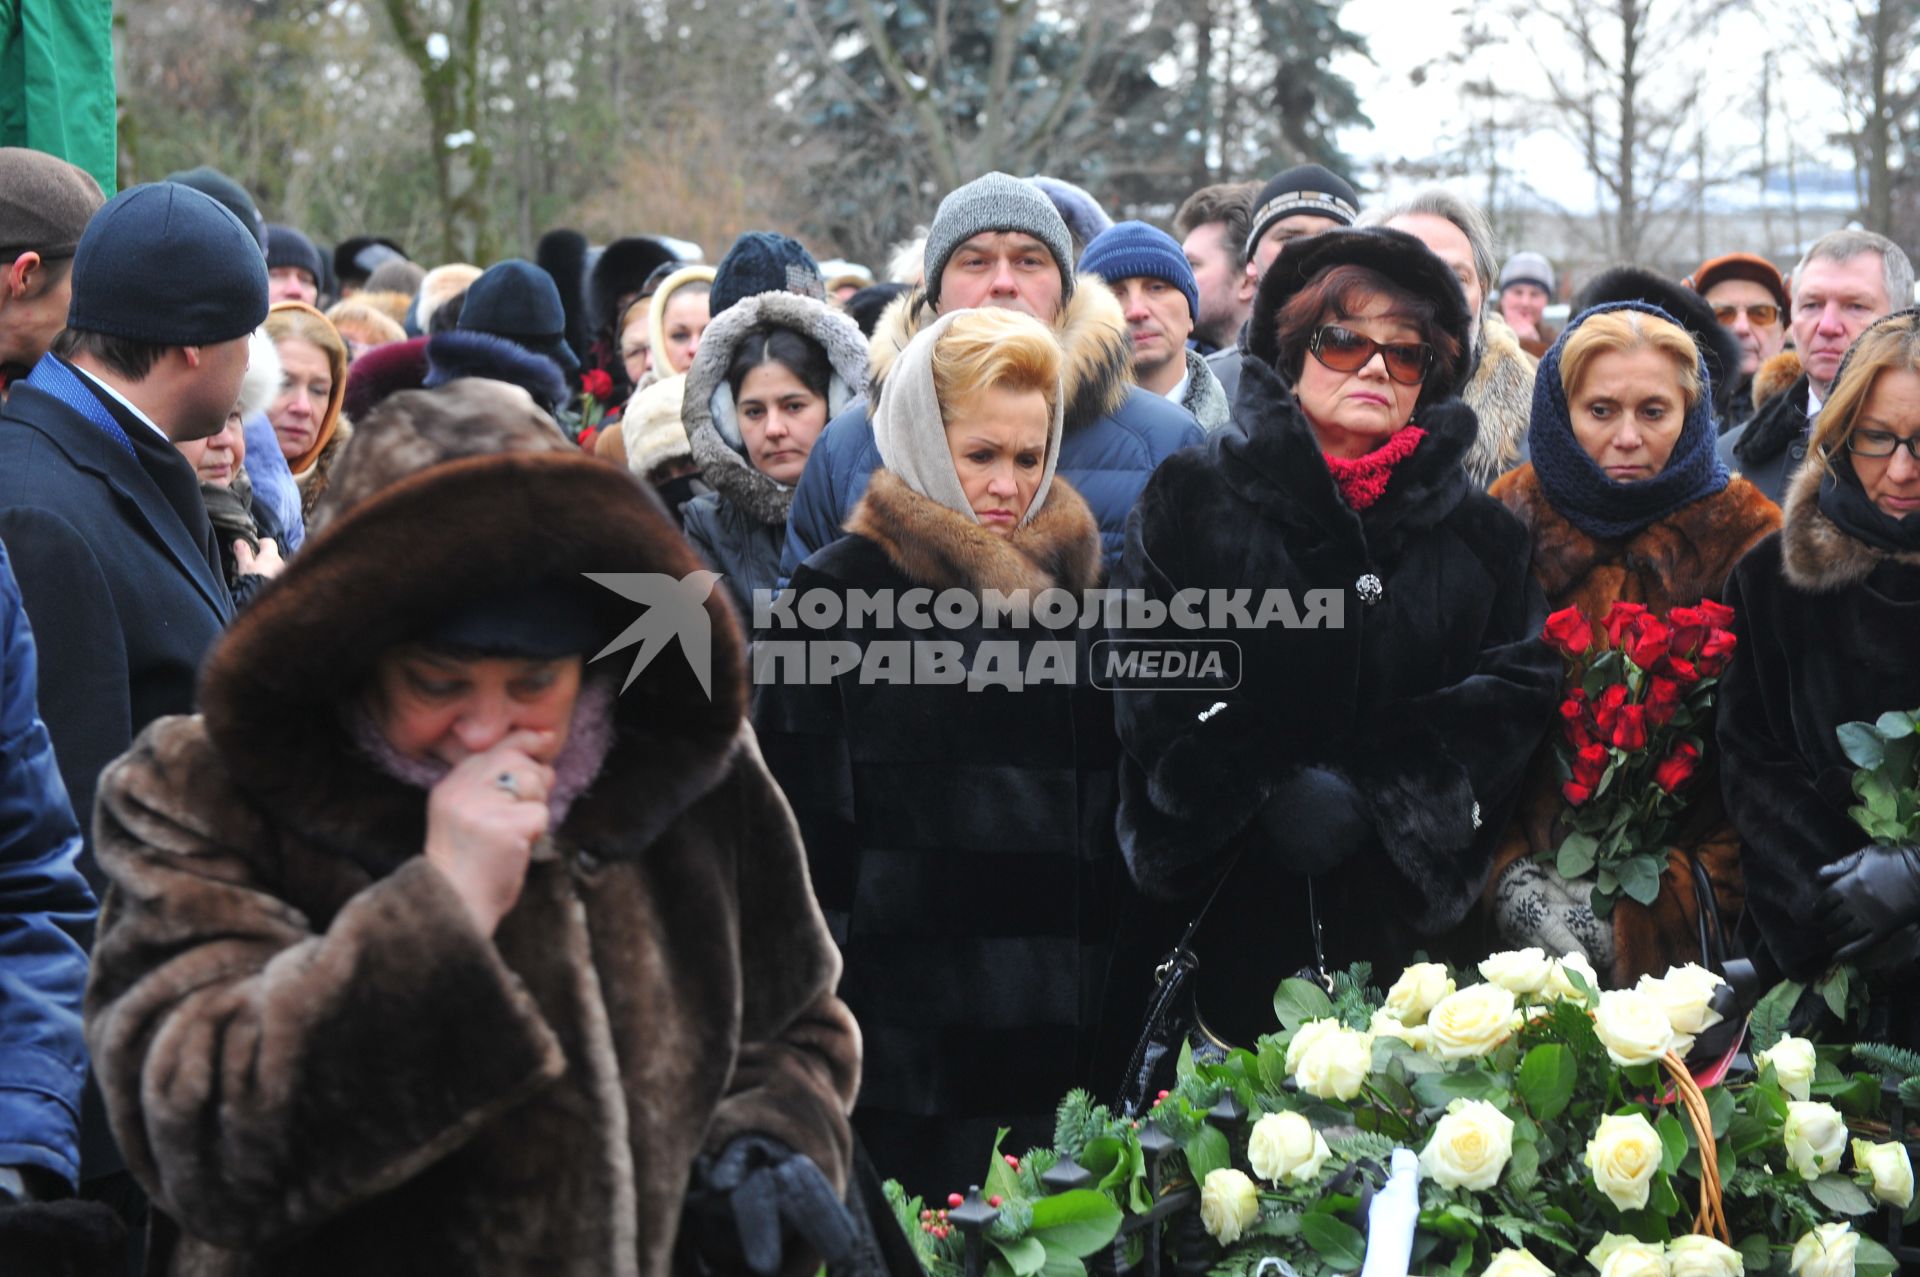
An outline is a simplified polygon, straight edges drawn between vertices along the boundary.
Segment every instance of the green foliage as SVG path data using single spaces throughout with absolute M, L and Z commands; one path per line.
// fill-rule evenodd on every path
M 1082 1089 L 1073 1089 L 1057 1105 L 1054 1146 L 1060 1156 L 1076 1161 L 1082 1161 L 1086 1148 L 1097 1139 L 1122 1136 L 1128 1128 L 1127 1122 L 1111 1113 L 1105 1105 L 1096 1104 L 1090 1093 Z
M 1897 1083 L 1920 1076 L 1920 1053 L 1886 1043 L 1859 1043 L 1852 1046 L 1851 1055 L 1875 1070 L 1884 1080 Z
M 1842 750 L 1857 769 L 1852 779 L 1853 793 L 1862 801 L 1849 809 L 1849 815 L 1876 843 L 1887 845 L 1907 843 L 1920 836 L 1920 710 L 1885 712 L 1875 723 L 1849 722 L 1836 729 Z
M 1786 1034 L 1791 1017 L 1806 986 L 1796 981 L 1783 981 L 1764 995 L 1753 1011 L 1750 1022 L 1750 1032 L 1754 1049 L 1758 1051 L 1770 1050 Z

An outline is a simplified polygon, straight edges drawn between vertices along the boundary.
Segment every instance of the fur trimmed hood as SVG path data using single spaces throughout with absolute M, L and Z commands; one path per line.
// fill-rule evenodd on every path
M 425 349 L 427 370 L 423 385 L 430 390 L 463 378 L 489 379 L 519 386 L 545 412 L 551 413 L 571 398 L 563 371 L 553 360 L 508 339 L 475 330 L 455 329 L 428 337 Z
M 1231 407 L 1223 386 L 1207 360 L 1196 351 L 1190 348 L 1185 351 L 1185 361 L 1188 383 L 1181 405 L 1196 421 L 1207 435 L 1211 435 L 1231 424 Z
M 1753 376 L 1751 387 L 1752 404 L 1756 410 L 1769 400 L 1789 390 L 1799 380 L 1804 370 L 1798 351 L 1786 350 L 1765 361 Z
M 891 471 L 876 471 L 867 490 L 846 523 L 846 530 L 874 542 L 905 577 L 934 589 L 957 587 L 974 592 L 1027 590 L 1033 595 L 1057 586 L 1077 595 L 1098 583 L 1102 565 L 1099 529 L 1087 504 L 1065 480 L 1056 476 L 1041 510 L 1005 538 L 913 489 Z
M 1496 312 L 1483 315 L 1480 327 L 1481 350 L 1474 371 L 1459 395 L 1478 416 L 1478 436 L 1464 463 L 1475 486 L 1485 488 L 1516 465 L 1530 420 L 1538 360 L 1525 352 L 1511 327 Z
M 823 347 L 834 373 L 828 406 L 830 421 L 866 392 L 868 346 L 856 323 L 847 314 L 822 302 L 791 293 L 775 292 L 744 298 L 708 324 L 693 363 L 687 372 L 681 416 L 693 458 L 707 483 L 762 524 L 784 526 L 794 491 L 757 469 L 743 452 L 726 373 L 744 337 L 755 328 L 786 327 Z
M 396 394 L 359 428 L 356 443 L 340 457 L 303 549 L 228 630 L 203 667 L 199 695 L 209 735 L 242 789 L 316 842 L 379 876 L 419 851 L 426 814 L 418 791 L 386 775 L 354 745 L 342 709 L 359 695 L 375 657 L 476 597 L 588 572 L 656 573 L 681 581 L 702 568 L 666 513 L 635 476 L 578 452 L 522 390 L 498 382 L 465 378 L 441 390 Z M 715 592 L 703 603 L 711 639 L 711 698 L 674 651 L 653 660 L 615 704 L 615 738 L 603 774 L 656 776 L 659 784 L 588 789 L 568 821 L 585 839 L 641 845 L 722 775 L 745 709 L 741 643 L 730 609 Z M 636 606 L 610 590 L 585 583 L 609 638 L 634 621 Z
M 1820 489 L 1827 472 L 1817 452 L 1808 457 L 1791 479 L 1783 505 L 1782 553 L 1783 571 L 1788 581 L 1797 588 L 1815 593 L 1833 593 L 1847 590 L 1866 580 L 1881 564 L 1890 561 L 1910 566 L 1920 566 L 1920 554 L 1891 552 L 1868 544 L 1846 532 L 1819 508 Z
M 1077 277 L 1076 287 L 1054 327 L 1066 356 L 1062 379 L 1065 396 L 1064 429 L 1070 434 L 1118 411 L 1134 385 L 1132 350 L 1123 312 L 1104 282 L 1089 274 Z M 923 288 L 916 288 L 889 306 L 878 322 L 870 343 L 869 396 L 873 400 L 899 355 L 918 332 L 939 317 L 927 305 Z

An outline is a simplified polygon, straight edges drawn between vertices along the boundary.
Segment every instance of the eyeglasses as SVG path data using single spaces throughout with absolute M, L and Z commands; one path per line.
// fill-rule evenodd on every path
M 1855 455 L 1875 459 L 1891 457 L 1903 446 L 1916 462 L 1920 462 L 1920 433 L 1903 437 L 1888 432 L 1873 430 L 1855 430 L 1849 439 L 1846 447 Z
M 1427 343 L 1382 344 L 1338 325 L 1326 325 L 1315 330 L 1308 343 L 1308 351 L 1322 364 L 1332 370 L 1345 373 L 1357 372 L 1368 364 L 1377 352 L 1382 354 L 1385 370 L 1391 379 L 1405 385 L 1420 385 L 1434 364 L 1435 350 Z
M 1712 308 L 1716 321 L 1723 326 L 1729 326 L 1743 310 L 1751 327 L 1769 327 L 1776 323 L 1781 315 L 1781 308 L 1773 304 L 1757 304 L 1742 306 L 1716 303 Z

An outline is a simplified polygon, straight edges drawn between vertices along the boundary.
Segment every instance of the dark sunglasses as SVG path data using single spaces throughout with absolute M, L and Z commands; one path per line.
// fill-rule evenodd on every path
M 1345 373 L 1357 372 L 1368 364 L 1377 352 L 1382 354 L 1385 370 L 1391 379 L 1404 385 L 1417 385 L 1423 382 L 1435 361 L 1435 350 L 1429 343 L 1405 343 L 1383 344 L 1338 325 L 1325 325 L 1315 330 L 1308 343 L 1308 351 L 1322 364 L 1332 370 Z
M 1717 304 L 1712 307 L 1716 321 L 1724 326 L 1731 324 L 1743 310 L 1750 325 L 1757 327 L 1770 327 L 1781 317 L 1781 308 L 1772 304 L 1756 304 L 1743 306 Z

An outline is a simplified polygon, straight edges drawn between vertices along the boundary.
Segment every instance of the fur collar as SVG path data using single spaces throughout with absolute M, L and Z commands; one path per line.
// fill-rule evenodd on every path
M 1070 433 L 1108 416 L 1121 408 L 1134 384 L 1132 349 L 1122 310 L 1105 283 L 1093 275 L 1079 275 L 1074 292 L 1054 328 L 1066 353 L 1064 429 Z M 879 388 L 898 356 L 919 331 L 938 317 L 926 304 L 923 289 L 917 288 L 898 299 L 883 312 L 870 341 L 869 398 L 877 398 Z
M 1780 527 L 1780 511 L 1761 491 L 1742 478 L 1733 478 L 1725 489 L 1695 501 L 1622 540 L 1600 540 L 1583 531 L 1552 507 L 1530 463 L 1502 477 L 1491 490 L 1522 522 L 1532 536 L 1534 573 L 1548 599 L 1557 606 L 1598 568 L 1620 564 L 1656 577 L 1667 597 L 1688 606 L 1702 598 L 1719 598 L 1732 568 L 1750 547 Z
M 1059 475 L 1054 478 L 1044 507 L 1026 524 L 1004 538 L 966 517 L 909 488 L 898 476 L 884 469 L 875 472 L 868 488 L 845 525 L 847 531 L 873 541 L 899 571 L 915 583 L 936 589 L 956 587 L 979 593 L 987 589 L 1040 591 L 1058 586 L 1078 594 L 1098 583 L 1102 561 L 1099 528 L 1083 498 Z
M 1848 534 L 1819 508 L 1819 492 L 1826 471 L 1817 454 L 1810 455 L 1791 479 L 1784 504 L 1782 559 L 1784 574 L 1792 585 L 1812 593 L 1830 593 L 1849 589 L 1865 581 L 1882 564 L 1890 561 L 1910 566 L 1920 566 L 1920 554 L 1891 552 L 1868 544 Z
M 1810 401 L 1810 382 L 1803 372 L 1784 389 L 1762 403 L 1733 446 L 1734 459 L 1744 466 L 1759 467 L 1780 458 L 1792 444 L 1810 433 L 1811 423 L 1807 413 Z M 1767 367 L 1756 378 L 1756 383 L 1767 380 Z
M 1190 347 L 1185 353 L 1188 386 L 1181 405 L 1193 417 L 1206 434 L 1210 435 L 1231 424 L 1231 411 L 1224 388 L 1206 359 Z
M 702 335 L 699 352 L 687 372 L 680 416 L 693 457 L 709 485 L 760 523 L 772 526 L 785 525 L 794 491 L 759 470 L 723 437 L 714 419 L 712 397 L 725 386 L 728 367 L 746 334 L 756 328 L 783 327 L 812 339 L 825 350 L 832 368 L 852 398 L 865 393 L 868 346 L 857 325 L 844 313 L 812 299 L 780 291 L 743 299 L 710 323 Z
M 1538 361 L 1523 349 L 1512 329 L 1499 315 L 1490 312 L 1483 316 L 1480 331 L 1482 348 L 1472 376 L 1461 392 L 1461 399 L 1473 409 L 1478 420 L 1478 434 L 1465 462 L 1474 485 L 1484 488 L 1515 465 L 1531 418 L 1533 391 Z
M 570 397 L 565 375 L 553 360 L 506 338 L 474 330 L 456 329 L 431 336 L 426 344 L 427 372 L 423 385 L 433 388 L 459 378 L 488 378 L 522 387 L 546 412 L 552 412 Z
M 1803 371 L 1802 363 L 1797 351 L 1787 350 L 1765 361 L 1753 376 L 1751 387 L 1752 404 L 1756 410 L 1770 399 L 1788 390 L 1800 377 Z

